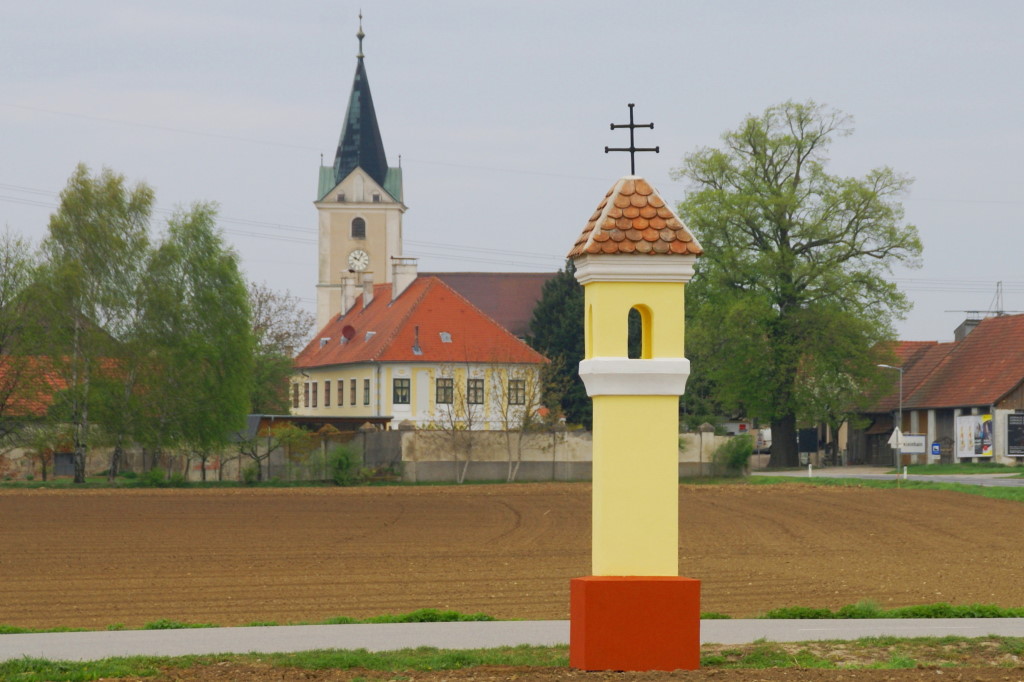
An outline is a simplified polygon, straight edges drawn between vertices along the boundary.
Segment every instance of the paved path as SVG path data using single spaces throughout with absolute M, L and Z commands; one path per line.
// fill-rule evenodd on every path
M 1024 479 L 1015 477 L 1018 472 L 1010 473 L 947 475 L 908 475 L 907 480 L 916 481 L 1002 487 L 1024 487 Z M 850 466 L 852 467 L 832 467 L 812 469 L 812 477 L 825 478 L 841 478 L 879 480 L 896 480 L 897 474 L 889 473 L 892 468 Z M 803 478 L 808 477 L 807 469 L 786 471 L 763 471 L 751 472 L 756 476 L 782 476 Z
M 568 644 L 569 621 L 495 621 L 488 622 L 286 626 L 197 629 L 0 635 L 0 661 L 25 657 L 80 661 L 120 656 L 173 656 L 191 654 L 296 652 L 317 649 L 361 649 L 383 651 L 424 646 L 462 649 L 522 645 L 547 645 Z M 887 635 L 909 637 L 956 635 L 970 637 L 979 637 L 993 634 L 1024 637 L 1024 619 L 874 619 L 852 620 L 745 620 L 703 620 L 700 637 L 704 643 L 740 644 L 762 639 L 781 642 L 856 638 Z

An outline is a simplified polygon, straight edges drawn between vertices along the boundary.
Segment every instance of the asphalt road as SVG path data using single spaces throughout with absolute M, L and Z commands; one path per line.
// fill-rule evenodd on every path
M 548 645 L 567 644 L 569 639 L 569 621 L 496 621 L 490 622 L 288 626 L 168 630 L 118 631 L 0 635 L 0 661 L 25 657 L 79 661 L 124 656 L 172 656 L 192 654 L 248 653 L 282 653 L 321 649 L 365 649 L 369 651 L 384 651 L 423 646 L 462 649 L 522 645 Z M 953 636 L 978 637 L 993 635 L 1024 637 L 1024 619 L 873 619 L 851 620 L 733 620 L 702 620 L 701 639 L 704 643 L 740 644 L 762 639 L 773 641 L 846 640 L 872 636 L 929 637 Z

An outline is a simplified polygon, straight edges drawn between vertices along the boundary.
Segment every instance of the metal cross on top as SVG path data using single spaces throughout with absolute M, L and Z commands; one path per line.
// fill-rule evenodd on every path
M 630 146 L 627 148 L 617 148 L 605 147 L 605 153 L 612 151 L 616 151 L 629 152 L 631 161 L 631 175 L 635 175 L 635 152 L 651 152 L 660 153 L 660 146 L 651 148 L 635 148 L 634 135 L 635 128 L 654 128 L 653 122 L 646 124 L 635 124 L 633 118 L 633 109 L 635 105 L 632 103 L 628 103 L 630 119 L 629 124 L 610 124 L 610 129 L 614 130 L 617 128 L 630 128 Z

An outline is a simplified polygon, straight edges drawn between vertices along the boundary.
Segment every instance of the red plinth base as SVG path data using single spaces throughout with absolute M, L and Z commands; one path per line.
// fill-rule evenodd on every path
M 590 576 L 571 580 L 570 666 L 577 669 L 629 671 L 699 669 L 700 647 L 700 582 L 694 579 L 679 577 L 618 577 Z

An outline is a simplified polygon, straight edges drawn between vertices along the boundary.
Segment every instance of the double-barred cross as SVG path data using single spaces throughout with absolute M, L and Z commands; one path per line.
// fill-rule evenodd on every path
M 651 152 L 660 153 L 660 146 L 651 148 L 636 148 L 634 140 L 634 130 L 637 128 L 654 128 L 653 122 L 646 124 L 635 124 L 633 118 L 633 110 L 635 105 L 632 103 L 628 104 L 629 110 L 630 122 L 627 124 L 610 124 L 610 129 L 614 130 L 617 128 L 629 128 L 630 134 L 630 146 L 627 148 L 617 148 L 605 147 L 605 153 L 616 151 L 629 152 L 631 163 L 631 175 L 635 175 L 635 152 Z

